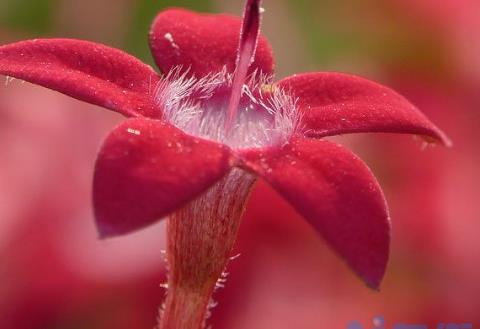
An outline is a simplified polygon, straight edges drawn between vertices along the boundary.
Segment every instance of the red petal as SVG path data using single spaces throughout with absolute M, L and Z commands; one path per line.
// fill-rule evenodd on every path
M 159 79 L 158 75 L 154 72 L 152 68 L 133 57 L 119 50 L 91 42 L 67 39 L 41 39 L 20 42 L 0 47 L 0 74 L 10 76 L 24 80 L 58 91 L 75 98 L 116 111 L 127 116 L 159 116 L 158 111 L 151 96 Z
M 318 137 L 357 132 L 377 132 L 406 133 L 422 135 L 449 145 L 450 142 L 446 135 L 433 124 L 413 105 L 406 99 L 389 88 L 359 77 L 337 73 L 308 73 L 289 77 L 279 82 L 279 86 L 291 92 L 299 101 L 298 105 L 303 115 L 303 124 L 307 136 Z
M 212 72 L 218 72 L 226 65 L 228 72 L 233 72 L 235 68 L 241 23 L 238 17 L 227 15 L 217 15 L 199 14 L 181 9 L 170 9 L 160 13 L 153 23 L 150 34 L 150 44 L 156 63 L 164 73 L 179 65 L 191 69 L 191 72 L 197 76 L 204 76 Z M 265 73 L 272 74 L 274 66 L 271 48 L 265 38 L 260 36 L 254 62 L 250 68 L 250 72 L 256 69 L 260 69 Z
M 293 141 L 281 148 L 262 153 L 252 152 L 246 155 L 246 166 L 267 180 L 325 239 L 333 248 L 370 287 L 378 288 L 384 274 L 388 258 L 390 235 L 390 222 L 385 200 L 377 181 L 368 168 L 361 160 L 345 148 L 327 141 L 301 138 Z
M 230 167 L 230 151 L 222 145 L 186 135 L 182 131 L 159 120 L 141 119 L 129 119 L 113 130 L 106 139 L 98 156 L 94 175 L 93 198 L 97 225 L 101 236 L 115 236 L 136 230 L 155 222 L 183 205 L 200 194 L 215 182 L 226 174 Z

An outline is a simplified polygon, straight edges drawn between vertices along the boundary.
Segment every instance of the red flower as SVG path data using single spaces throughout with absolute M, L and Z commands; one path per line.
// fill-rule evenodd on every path
M 369 286 L 377 288 L 383 276 L 388 257 L 390 226 L 385 200 L 377 181 L 364 163 L 344 147 L 316 138 L 355 132 L 389 132 L 418 134 L 445 144 L 449 143 L 444 134 L 402 96 L 387 88 L 361 78 L 338 73 L 311 73 L 295 75 L 272 84 L 273 62 L 270 46 L 259 33 L 261 7 L 258 1 L 248 0 L 239 38 L 240 20 L 226 15 L 202 15 L 179 9 L 170 9 L 159 14 L 151 29 L 150 44 L 154 58 L 164 74 L 159 75 L 150 67 L 124 52 L 91 42 L 65 39 L 30 40 L 0 47 L 0 73 L 47 87 L 84 101 L 121 113 L 130 118 L 114 129 L 105 140 L 96 163 L 93 197 L 97 226 L 102 236 L 114 236 L 137 230 L 170 214 L 168 259 L 171 271 L 163 327 L 193 327 L 203 320 L 212 290 L 226 263 L 237 232 L 239 221 L 251 187 L 258 176 L 264 178 L 302 215 Z M 183 317 L 186 308 L 200 310 Z

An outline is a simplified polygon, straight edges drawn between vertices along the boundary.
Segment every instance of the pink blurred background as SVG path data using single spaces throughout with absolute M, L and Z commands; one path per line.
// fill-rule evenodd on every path
M 344 136 L 335 140 L 347 144 L 371 166 L 385 191 L 393 219 L 393 240 L 390 263 L 380 292 L 371 291 L 333 254 L 303 220 L 279 196 L 263 183 L 258 184 L 246 213 L 235 252 L 242 255 L 230 263 L 227 285 L 214 295 L 218 304 L 208 322 L 215 328 L 249 329 L 282 328 L 346 328 L 351 321 L 358 321 L 366 328 L 373 328 L 372 318 L 383 315 L 388 329 L 398 322 L 424 324 L 436 329 L 438 323 L 470 323 L 480 329 L 480 201 L 478 196 L 480 156 L 478 144 L 480 133 L 480 5 L 479 0 L 353 0 L 322 1 L 314 0 L 265 0 L 264 30 L 276 53 L 278 78 L 304 71 L 345 71 L 377 80 L 399 91 L 419 107 L 453 139 L 454 148 L 431 147 L 410 136 L 391 136 L 387 134 Z M 12 81 L 0 86 L 0 329 L 153 328 L 164 293 L 159 284 L 165 280 L 165 266 L 162 253 L 165 243 L 165 224 L 161 223 L 126 237 L 103 241 L 97 239 L 90 203 L 90 186 L 96 152 L 104 136 L 122 118 L 104 110 L 20 81 Z M 148 25 L 159 8 L 175 5 L 207 11 L 241 13 L 242 1 L 210 1 L 56 0 L 0 0 L 0 43 L 42 36 L 58 36 L 88 39 L 122 48 L 151 63 L 146 42 Z

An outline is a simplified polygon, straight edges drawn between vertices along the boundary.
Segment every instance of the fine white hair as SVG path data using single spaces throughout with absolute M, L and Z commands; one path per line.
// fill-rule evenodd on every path
M 223 102 L 211 101 L 217 91 L 223 88 L 230 88 L 232 84 L 233 74 L 227 72 L 226 68 L 217 73 L 213 73 L 201 78 L 197 78 L 189 74 L 189 70 L 183 70 L 180 66 L 169 72 L 158 85 L 155 92 L 157 104 L 163 112 L 164 119 L 190 135 L 223 143 L 234 149 L 280 145 L 286 143 L 290 137 L 298 128 L 300 117 L 296 107 L 297 100 L 280 88 L 272 85 L 272 77 L 257 71 L 251 74 L 243 86 L 242 94 L 248 101 L 242 102 L 232 126 L 226 131 L 225 122 L 227 118 L 227 99 Z

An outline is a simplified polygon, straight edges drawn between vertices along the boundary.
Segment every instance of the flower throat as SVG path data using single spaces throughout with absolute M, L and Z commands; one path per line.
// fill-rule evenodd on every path
M 282 90 L 272 85 L 272 77 L 265 75 L 257 70 L 248 76 L 249 69 L 254 60 L 259 34 L 262 8 L 259 1 L 248 0 L 246 5 L 237 54 L 236 67 L 234 73 L 229 73 L 225 67 L 222 72 L 214 72 L 202 78 L 189 75 L 188 69 L 183 71 L 181 67 L 172 70 L 159 85 L 156 92 L 157 103 L 163 105 L 164 119 L 189 134 L 225 144 L 234 149 L 243 148 L 271 146 L 284 143 L 296 131 L 299 119 L 295 107 L 295 100 Z

